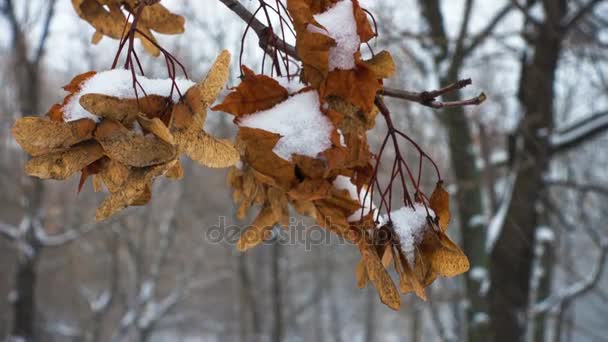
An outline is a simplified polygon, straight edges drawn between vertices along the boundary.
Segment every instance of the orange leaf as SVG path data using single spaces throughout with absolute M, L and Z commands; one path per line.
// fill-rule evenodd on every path
M 68 92 L 73 93 L 80 91 L 83 84 L 86 81 L 92 77 L 96 74 L 96 71 L 90 71 L 83 73 L 76 76 L 70 81 L 71 82 L 62 88 Z
M 294 165 L 276 155 L 272 150 L 280 138 L 280 135 L 257 129 L 242 127 L 239 131 L 238 139 L 244 143 L 244 156 L 243 160 L 247 162 L 253 169 L 266 176 L 273 178 L 276 182 L 278 186 L 285 190 L 290 189 L 296 178 Z
M 450 219 L 449 198 L 449 194 L 444 190 L 442 182 L 438 182 L 430 198 L 429 203 L 429 207 L 434 211 L 438 218 L 439 226 L 444 233 L 447 229 L 449 224 Z
M 276 80 L 264 75 L 255 75 L 253 71 L 243 65 L 243 78 L 240 84 L 224 99 L 223 103 L 213 107 L 212 110 L 217 111 L 223 111 L 238 116 L 250 114 L 263 110 L 269 109 L 288 98 L 289 94 L 287 90 L 279 84 Z
M 329 73 L 326 81 L 321 88 L 321 93 L 323 98 L 327 98 L 331 96 L 335 96 L 343 99 L 357 106 L 366 112 L 371 112 L 373 108 L 376 94 L 381 87 L 381 83 L 377 79 L 374 73 L 370 69 L 360 64 L 355 70 L 335 70 Z
M 367 13 L 361 8 L 358 0 L 352 0 L 354 9 L 354 14 L 357 26 L 357 32 L 360 37 L 362 43 L 366 42 L 376 36 L 371 26 L 367 16 Z

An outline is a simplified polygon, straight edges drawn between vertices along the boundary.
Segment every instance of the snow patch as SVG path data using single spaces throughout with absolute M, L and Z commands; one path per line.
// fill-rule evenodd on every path
M 486 247 L 486 251 L 491 252 L 501 232 L 504 225 L 511 202 L 515 184 L 516 178 L 516 174 L 512 173 L 509 177 L 505 185 L 505 189 L 502 202 L 500 207 L 497 212 L 491 220 L 488 229 L 487 234 Z
M 485 215 L 477 214 L 479 215 L 474 215 L 469 221 L 469 226 L 473 228 L 478 227 L 480 227 L 486 225 L 487 221 L 487 217 Z
M 340 190 L 347 190 L 351 198 L 361 203 L 362 208 L 358 210 L 348 217 L 348 222 L 355 222 L 360 220 L 362 216 L 368 215 L 372 211 L 376 210 L 377 208 L 373 202 L 371 194 L 366 194 L 367 190 L 363 187 L 359 193 L 357 191 L 356 185 L 353 184 L 350 178 L 345 176 L 339 175 L 333 182 L 334 187 Z M 378 216 L 378 213 L 376 213 L 376 219 L 381 225 L 384 222 L 382 218 Z
M 555 235 L 552 229 L 546 226 L 541 226 L 536 228 L 536 239 L 537 241 L 542 243 L 547 242 L 551 242 L 555 240 Z
M 132 71 L 124 69 L 115 69 L 97 73 L 82 84 L 82 89 L 73 96 L 63 108 L 65 121 L 72 121 L 85 118 L 99 121 L 99 117 L 87 111 L 81 106 L 79 102 L 82 95 L 94 93 L 117 97 L 123 99 L 136 97 L 133 85 Z M 166 97 L 170 95 L 172 87 L 172 79 L 151 79 L 138 74 L 137 79 L 145 91 L 146 95 L 158 95 Z M 186 79 L 177 78 L 176 83 L 181 93 L 183 94 L 196 83 Z M 179 93 L 174 88 L 172 98 L 175 103 L 179 100 Z M 140 97 L 145 96 L 141 88 L 138 86 L 137 90 Z
M 299 77 L 286 77 L 282 76 L 284 77 L 276 77 L 274 78 L 281 86 L 287 90 L 290 95 L 294 94 L 298 92 L 307 86 L 300 81 Z
M 427 225 L 427 209 L 421 204 L 415 203 L 413 208 L 408 206 L 400 208 L 400 209 L 391 213 L 389 218 L 387 214 L 384 218 L 385 221 L 392 221 L 393 227 L 400 240 L 401 248 L 405 255 L 409 263 L 412 267 L 414 266 L 416 246 L 422 241 Z M 435 213 L 428 207 L 428 213 L 431 217 L 435 217 Z
M 354 8 L 351 0 L 344 0 L 337 3 L 325 12 L 314 15 L 314 19 L 326 29 L 324 30 L 313 25 L 308 25 L 308 31 L 323 34 L 330 37 L 336 42 L 336 46 L 330 48 L 329 65 L 329 72 L 336 69 L 349 70 L 355 68 L 355 61 L 354 54 L 358 51 L 361 44 L 360 38 L 357 32 L 357 26 L 354 14 Z
M 317 91 L 309 91 L 292 96 L 283 102 L 268 110 L 262 111 L 243 117 L 238 124 L 242 127 L 255 128 L 282 135 L 280 139 L 272 151 L 284 160 L 291 160 L 292 155 L 296 154 L 316 158 L 318 154 L 330 148 L 332 144 L 330 137 L 334 128 L 330 120 L 321 112 L 319 97 Z
M 473 315 L 472 322 L 475 325 L 487 324 L 490 320 L 490 318 L 488 314 L 484 312 L 478 312 Z

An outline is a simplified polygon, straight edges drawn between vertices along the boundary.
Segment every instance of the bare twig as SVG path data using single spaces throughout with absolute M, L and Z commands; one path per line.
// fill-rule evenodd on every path
M 608 187 L 603 186 L 596 184 L 580 184 L 572 181 L 550 180 L 546 180 L 544 183 L 549 186 L 561 187 L 575 190 L 579 191 L 583 193 L 588 193 L 590 192 L 599 194 L 603 196 L 608 196 Z
M 475 105 L 481 105 L 487 98 L 484 92 L 475 97 L 467 100 L 448 102 L 442 102 L 437 100 L 436 98 L 449 93 L 463 88 L 473 83 L 470 79 L 466 79 L 454 83 L 438 90 L 418 92 L 414 92 L 385 87 L 381 92 L 382 95 L 418 103 L 425 106 L 436 109 Z
M 12 240 L 16 239 L 18 235 L 18 231 L 17 227 L 8 224 L 2 223 L 0 223 L 0 235 L 10 240 Z

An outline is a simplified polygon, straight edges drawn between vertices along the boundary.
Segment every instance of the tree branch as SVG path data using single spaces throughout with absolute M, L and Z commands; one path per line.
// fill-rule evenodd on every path
M 379 93 L 384 96 L 398 98 L 403 100 L 415 102 L 434 109 L 475 105 L 479 105 L 486 100 L 486 95 L 482 93 L 476 97 L 464 101 L 446 102 L 436 101 L 436 98 L 447 93 L 460 89 L 472 83 L 470 78 L 447 86 L 439 90 L 432 91 L 416 92 L 385 87 Z M 291 57 L 297 60 L 300 60 L 295 47 L 285 42 L 279 37 L 272 33 L 270 29 L 260 21 L 245 7 L 236 0 L 219 0 L 229 9 L 239 16 L 254 31 L 258 38 L 260 47 L 267 52 L 269 47 L 275 48 L 284 52 Z
M 548 186 L 561 187 L 576 190 L 583 193 L 587 193 L 591 192 L 599 194 L 603 196 L 608 196 L 608 188 L 600 185 L 594 184 L 580 184 L 572 181 L 560 180 L 546 180 L 544 183 Z
M 595 9 L 596 5 L 603 1 L 601 0 L 590 0 L 587 4 L 583 6 L 573 15 L 571 19 L 567 20 L 563 25 L 562 23 L 562 29 L 565 31 L 572 29 L 578 22 Z
M 552 149 L 553 153 L 560 153 L 570 149 L 575 148 L 604 132 L 608 129 L 608 110 L 590 115 L 574 123 L 554 134 L 551 138 Z
M 3 236 L 7 239 L 11 240 L 15 240 L 18 236 L 18 231 L 17 227 L 8 224 L 2 223 L 0 223 L 0 235 Z
M 601 279 L 608 254 L 608 244 L 604 241 L 601 245 L 600 255 L 592 273 L 590 277 L 578 283 L 572 285 L 560 291 L 556 294 L 551 296 L 537 304 L 532 309 L 534 315 L 545 313 L 557 306 L 570 302 L 584 295 L 595 288 Z
M 56 0 L 51 0 L 48 4 L 49 7 L 46 14 L 43 26 L 43 30 L 38 45 L 33 62 L 36 66 L 39 63 L 44 54 L 45 50 L 46 42 L 48 41 L 48 37 L 50 32 L 50 26 L 53 16 L 54 18 Z
M 459 90 L 473 83 L 470 79 L 465 79 L 454 83 L 438 90 L 431 91 L 415 92 L 407 91 L 386 87 L 380 91 L 380 94 L 385 96 L 397 98 L 417 103 L 431 108 L 438 109 L 452 107 L 458 107 L 474 105 L 480 105 L 487 99 L 486 95 L 482 93 L 475 97 L 470 99 L 460 101 L 446 102 L 437 101 L 437 97 Z

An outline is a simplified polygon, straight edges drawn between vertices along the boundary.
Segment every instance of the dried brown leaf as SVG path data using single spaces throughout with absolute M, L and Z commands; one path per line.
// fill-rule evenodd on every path
M 53 121 L 45 118 L 33 117 L 26 117 L 17 120 L 12 128 L 12 132 L 18 144 L 28 153 L 33 156 L 38 156 L 52 152 L 62 151 L 80 142 L 90 139 L 95 128 L 95 122 L 87 119 L 83 119 L 67 123 L 63 122 Z
M 120 162 L 130 166 L 141 167 L 163 164 L 176 158 L 177 151 L 175 147 L 155 137 L 139 135 L 127 129 L 117 121 L 106 119 L 99 124 L 95 134 L 95 138 L 102 146 L 107 156 Z
M 89 141 L 77 145 L 65 151 L 55 152 L 35 157 L 31 159 L 27 162 L 25 170 L 28 175 L 37 177 L 43 179 L 51 179 L 62 180 L 67 178 L 86 167 L 88 165 L 103 157 L 103 150 L 97 142 Z

